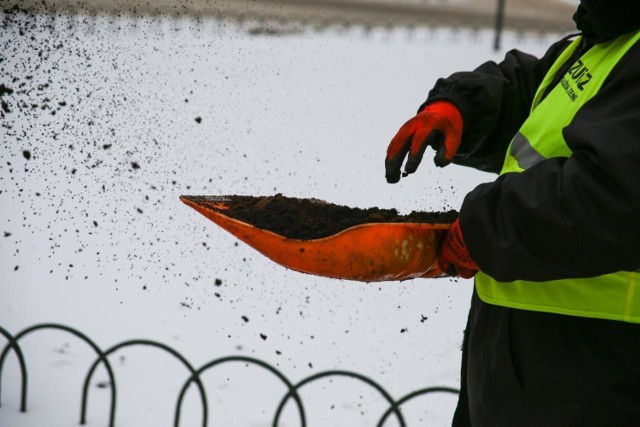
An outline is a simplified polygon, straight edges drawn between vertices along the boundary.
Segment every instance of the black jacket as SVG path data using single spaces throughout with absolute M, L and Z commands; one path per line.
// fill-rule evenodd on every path
M 523 172 L 502 175 L 493 182 L 479 186 L 467 195 L 460 210 L 460 223 L 470 254 L 483 271 L 499 281 L 525 280 L 542 281 L 566 278 L 591 277 L 624 270 L 633 271 L 640 268 L 640 43 L 637 43 L 616 65 L 597 94 L 581 108 L 562 133 L 573 154 L 568 158 L 553 158 L 541 162 Z M 457 105 L 461 111 L 464 123 L 462 144 L 454 163 L 490 172 L 499 172 L 509 143 L 528 115 L 535 92 L 553 62 L 569 43 L 564 40 L 555 44 L 539 59 L 515 50 L 509 52 L 501 63 L 487 62 L 472 72 L 461 72 L 437 81 L 425 104 L 438 99 L 446 99 Z M 586 36 L 591 44 L 603 40 Z

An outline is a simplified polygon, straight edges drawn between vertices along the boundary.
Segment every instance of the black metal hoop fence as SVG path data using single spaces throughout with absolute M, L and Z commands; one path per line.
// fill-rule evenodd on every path
M 231 356 L 218 358 L 196 368 L 182 355 L 172 347 L 159 342 L 143 339 L 127 340 L 112 346 L 105 350 L 99 346 L 87 335 L 76 329 L 65 325 L 52 323 L 43 323 L 28 327 L 14 335 L 0 326 L 0 333 L 7 341 L 0 354 L 0 405 L 1 407 L 2 377 L 4 362 L 12 350 L 18 361 L 21 381 L 20 412 L 27 412 L 28 384 L 28 373 L 26 359 L 18 341 L 26 336 L 42 330 L 56 330 L 71 334 L 85 343 L 95 352 L 96 358 L 87 371 L 82 389 L 79 424 L 85 425 L 89 399 L 89 387 L 93 373 L 101 363 L 106 370 L 111 385 L 109 412 L 106 418 L 108 427 L 114 427 L 116 422 L 117 391 L 115 374 L 109 359 L 114 352 L 135 346 L 146 346 L 170 354 L 186 368 L 188 375 L 177 395 L 173 423 L 174 427 L 179 427 L 182 403 L 188 389 L 194 383 L 200 396 L 202 415 L 202 426 L 207 427 L 210 420 L 207 393 L 200 376 L 208 370 L 230 363 L 240 362 L 261 367 L 279 379 L 286 387 L 288 391 L 282 398 L 274 413 L 271 425 L 275 427 L 279 425 L 280 417 L 289 400 L 293 399 L 300 421 L 300 426 L 307 427 L 307 421 L 303 401 L 298 392 L 300 388 L 310 383 L 330 377 L 347 377 L 361 382 L 373 388 L 384 398 L 388 405 L 375 426 L 383 427 L 386 421 L 393 416 L 401 427 L 408 427 L 400 407 L 407 402 L 421 396 L 434 393 L 459 394 L 457 389 L 443 386 L 418 389 L 395 400 L 379 383 L 368 377 L 353 371 L 334 370 L 319 372 L 294 383 L 275 367 L 264 361 L 255 358 L 243 356 Z

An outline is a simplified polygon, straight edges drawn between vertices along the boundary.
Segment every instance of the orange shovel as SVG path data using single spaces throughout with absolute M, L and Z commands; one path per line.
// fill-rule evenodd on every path
M 306 240 L 289 238 L 236 219 L 232 218 L 232 206 L 224 200 L 231 200 L 232 196 L 209 197 L 205 196 L 181 196 L 180 200 L 247 244 L 275 262 L 293 270 L 320 276 L 366 282 L 402 280 L 420 277 L 429 278 L 441 277 L 445 275 L 437 266 L 437 250 L 440 242 L 449 228 L 451 224 L 385 222 L 356 225 L 326 237 Z

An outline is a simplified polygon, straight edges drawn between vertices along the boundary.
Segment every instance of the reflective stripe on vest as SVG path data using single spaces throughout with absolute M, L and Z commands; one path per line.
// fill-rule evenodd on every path
M 558 58 L 543 80 L 535 96 L 530 115 L 512 141 L 507 152 L 501 174 L 521 172 L 546 159 L 557 157 L 569 157 L 572 153 L 564 139 L 562 131 L 572 120 L 578 110 L 590 99 L 597 94 L 608 75 L 622 57 L 640 38 L 640 32 L 635 32 L 606 43 L 596 45 L 583 54 L 569 69 L 567 73 L 541 103 L 542 96 L 555 75 L 575 50 L 580 42 L 580 37 L 573 41 Z M 481 271 L 476 275 L 475 284 L 479 297 L 487 303 L 520 309 L 640 323 L 640 271 L 630 272 L 624 271 L 591 278 L 561 280 L 540 282 L 517 281 L 500 283 Z

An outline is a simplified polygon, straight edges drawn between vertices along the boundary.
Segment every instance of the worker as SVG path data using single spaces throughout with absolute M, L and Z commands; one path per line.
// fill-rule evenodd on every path
M 399 182 L 404 162 L 404 176 L 415 172 L 428 146 L 435 150 L 435 164 L 442 167 L 452 163 L 500 174 L 493 182 L 481 184 L 465 196 L 457 218 L 441 245 L 438 265 L 453 276 L 474 277 L 474 288 L 462 352 L 461 389 L 453 426 L 528 427 L 640 426 L 640 0 L 581 0 L 574 17 L 579 33 L 554 43 L 540 59 L 513 49 L 501 63 L 487 62 L 471 72 L 459 72 L 437 81 L 417 115 L 404 124 L 388 146 L 385 163 L 387 182 Z

